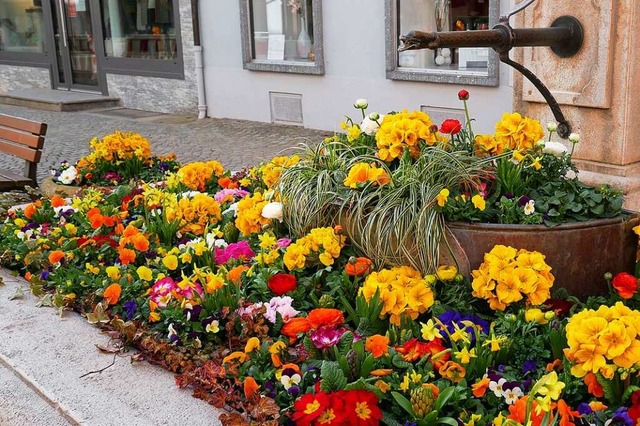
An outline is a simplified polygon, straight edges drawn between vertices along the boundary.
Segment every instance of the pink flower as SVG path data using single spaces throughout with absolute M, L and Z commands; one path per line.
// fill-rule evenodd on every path
M 335 346 L 340 340 L 343 334 L 348 330 L 345 328 L 340 328 L 336 329 L 331 327 L 321 327 L 317 329 L 312 331 L 309 336 L 314 345 L 319 349 L 326 349 Z
M 296 316 L 299 312 L 291 306 L 293 299 L 288 296 L 283 297 L 273 297 L 269 302 L 267 306 L 267 310 L 264 316 L 266 319 L 275 324 L 278 312 L 282 317 L 285 323 L 290 319 Z
M 230 243 L 227 247 L 223 248 L 216 248 L 214 258 L 217 264 L 225 264 L 232 259 L 237 260 L 247 261 L 252 259 L 255 257 L 255 253 L 253 251 L 250 247 L 248 241 L 241 241 L 237 243 Z
M 227 188 L 221 190 L 214 195 L 214 199 L 219 203 L 222 204 L 226 202 L 232 202 L 236 201 L 236 198 L 242 198 L 250 194 L 249 192 L 241 189 Z
M 291 244 L 292 240 L 287 238 L 281 238 L 277 240 L 277 244 L 279 248 L 285 248 L 289 246 Z

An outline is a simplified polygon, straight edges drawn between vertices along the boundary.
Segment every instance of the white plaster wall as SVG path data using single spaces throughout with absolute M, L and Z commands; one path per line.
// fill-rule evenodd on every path
M 271 121 L 269 98 L 270 91 L 302 94 L 304 125 L 309 128 L 328 130 L 339 130 L 338 123 L 348 114 L 355 118 L 360 113 L 352 108 L 353 100 L 365 97 L 369 102 L 369 112 L 384 112 L 403 109 L 416 110 L 425 105 L 452 108 L 462 108 L 456 94 L 462 87 L 457 85 L 387 80 L 385 74 L 385 19 L 384 2 L 368 0 L 323 1 L 325 76 L 314 76 L 244 70 L 242 65 L 239 0 L 205 0 L 200 2 L 205 70 L 205 82 L 209 116 L 243 119 L 267 122 Z M 509 67 L 501 65 L 500 77 L 501 85 L 497 87 L 465 86 L 471 92 L 470 105 L 472 117 L 477 118 L 473 128 L 477 132 L 492 132 L 495 123 L 505 111 L 510 111 L 512 106 L 512 92 Z M 502 0 L 501 11 L 507 11 L 511 5 L 509 0 Z

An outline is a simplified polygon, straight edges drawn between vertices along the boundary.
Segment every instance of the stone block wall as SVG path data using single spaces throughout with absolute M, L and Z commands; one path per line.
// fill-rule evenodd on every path
M 39 68 L 23 66 L 17 66 L 0 64 L 0 88 L 0 93 L 5 93 L 11 90 L 22 89 L 30 89 L 34 88 L 51 89 L 51 80 L 50 73 L 48 68 Z
M 109 95 L 121 98 L 123 106 L 130 108 L 169 113 L 198 113 L 198 108 L 194 48 L 193 25 L 190 0 L 179 0 L 180 26 L 184 67 L 184 80 L 163 78 L 113 74 L 107 74 L 107 84 Z

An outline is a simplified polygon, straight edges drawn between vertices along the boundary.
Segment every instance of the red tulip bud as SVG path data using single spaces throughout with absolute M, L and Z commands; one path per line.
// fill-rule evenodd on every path
M 468 91 L 463 89 L 458 92 L 458 96 L 460 100 L 468 100 L 469 98 L 469 93 Z

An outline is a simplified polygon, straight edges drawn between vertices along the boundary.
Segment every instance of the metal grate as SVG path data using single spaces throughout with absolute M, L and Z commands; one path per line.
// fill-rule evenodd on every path
M 271 121 L 278 124 L 303 125 L 302 98 L 301 94 L 269 92 L 271 112 Z

